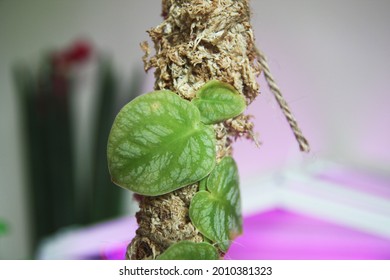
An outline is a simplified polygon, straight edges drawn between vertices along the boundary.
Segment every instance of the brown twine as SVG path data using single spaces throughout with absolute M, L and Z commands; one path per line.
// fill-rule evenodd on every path
M 277 85 L 270 71 L 265 55 L 257 48 L 255 50 L 260 64 L 262 68 L 265 78 L 269 87 L 271 91 L 274 95 L 289 124 L 294 134 L 297 141 L 302 152 L 310 152 L 310 147 L 308 142 L 301 131 L 286 101 L 283 97 L 281 91 Z

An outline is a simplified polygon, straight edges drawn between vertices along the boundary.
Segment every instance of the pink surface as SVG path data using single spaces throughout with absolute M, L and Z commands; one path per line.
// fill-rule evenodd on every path
M 390 239 L 385 239 L 321 220 L 307 216 L 290 212 L 285 210 L 275 209 L 244 218 L 244 234 L 236 239 L 226 255 L 225 259 L 263 259 L 276 260 L 280 259 L 289 260 L 321 260 L 325 259 L 332 260 L 339 260 L 343 259 L 354 260 L 390 260 Z M 123 259 L 127 244 L 120 244 L 105 249 L 102 258 L 107 259 Z
M 364 233 L 348 228 L 314 218 L 298 214 L 283 210 L 273 210 L 268 212 L 257 214 L 244 219 L 244 233 L 241 237 L 237 238 L 227 254 L 226 259 L 275 259 L 298 260 L 306 259 L 309 260 L 338 260 L 342 259 L 357 260 L 361 259 L 368 260 L 390 259 L 390 239 L 386 239 Z

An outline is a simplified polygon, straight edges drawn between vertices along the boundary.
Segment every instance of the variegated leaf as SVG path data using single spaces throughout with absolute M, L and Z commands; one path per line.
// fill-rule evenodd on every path
M 246 103 L 244 98 L 235 88 L 228 84 L 218 81 L 215 80 L 208 82 L 202 87 L 198 91 L 195 97 L 192 102 L 196 105 L 201 113 L 201 121 L 207 124 L 211 124 L 223 121 L 236 116 L 240 114 L 244 111 L 246 107 Z
M 242 222 L 240 200 L 239 180 L 237 167 L 233 158 L 225 156 L 209 175 L 206 186 L 207 190 L 202 190 L 196 193 L 191 202 L 189 211 L 190 219 L 195 226 L 201 233 L 214 242 L 216 242 L 222 251 L 227 251 L 232 239 L 242 232 Z
M 109 138 L 107 152 L 109 169 L 113 182 L 123 187 L 140 194 L 152 196 L 164 194 L 197 181 L 208 175 L 215 165 L 215 136 L 213 128 L 200 122 L 200 112 L 192 103 L 181 98 L 171 91 L 156 91 L 138 97 L 124 107 L 119 113 L 114 122 Z
M 163 253 L 156 259 L 161 260 L 215 260 L 219 259 L 219 255 L 215 247 L 214 247 L 208 243 L 203 242 L 201 243 L 196 243 L 188 241 L 182 241 L 172 245 Z

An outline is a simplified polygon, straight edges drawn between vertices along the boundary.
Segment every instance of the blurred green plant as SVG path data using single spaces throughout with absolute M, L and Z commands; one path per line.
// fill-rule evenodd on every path
M 0 220 L 0 236 L 5 235 L 7 233 L 8 229 L 6 223 L 4 221 Z
M 3 257 L 1 253 L 2 251 L 1 246 L 2 248 L 2 239 L 1 237 L 6 235 L 8 232 L 8 227 L 6 223 L 4 222 L 6 221 L 0 220 L 0 259 L 2 259 L 2 257 Z
M 31 66 L 24 63 L 16 66 L 13 73 L 22 116 L 24 147 L 26 158 L 26 169 L 28 173 L 28 195 L 30 207 L 30 219 L 33 232 L 33 245 L 35 249 L 40 240 L 67 226 L 90 224 L 115 217 L 121 214 L 121 190 L 113 186 L 107 169 L 106 150 L 106 145 L 111 126 L 116 114 L 124 103 L 129 102 L 134 96 L 120 91 L 118 78 L 109 59 L 104 56 L 92 56 L 92 49 L 89 43 L 82 41 L 78 41 L 70 47 L 61 52 L 50 52 L 43 55 L 37 68 Z M 88 145 L 92 167 L 90 174 L 84 174 L 88 178 L 80 183 L 76 180 L 75 133 L 73 124 L 74 118 L 72 114 L 75 110 L 72 106 L 77 82 L 82 81 L 78 69 L 84 63 L 92 58 L 97 60 L 98 69 L 97 74 L 93 106 L 95 103 L 91 141 Z M 129 92 L 140 92 L 133 89 Z M 137 88 L 139 82 L 133 84 Z

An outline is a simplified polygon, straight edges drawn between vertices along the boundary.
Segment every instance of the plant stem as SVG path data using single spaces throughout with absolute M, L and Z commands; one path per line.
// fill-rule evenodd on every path
M 154 56 L 148 60 L 149 48 L 146 42 L 141 45 L 145 52 L 144 61 L 146 70 L 155 68 L 155 90 L 167 89 L 177 93 L 184 99 L 191 100 L 198 89 L 207 82 L 211 80 L 218 80 L 232 85 L 245 97 L 248 105 L 258 95 L 259 88 L 255 78 L 260 74 L 261 69 L 256 60 L 256 54 L 253 35 L 250 23 L 250 13 L 249 0 L 163 0 L 163 11 L 164 21 L 159 25 L 148 32 L 154 44 L 156 52 Z M 189 240 L 195 242 L 201 242 L 206 239 L 192 224 L 188 216 L 188 210 L 191 199 L 198 190 L 198 183 L 192 185 L 161 196 L 153 197 L 140 196 L 140 210 L 136 215 L 139 226 L 135 237 L 129 245 L 126 258 L 131 259 L 154 259 L 163 252 L 172 244 L 182 240 Z M 244 136 L 251 138 L 253 125 L 249 120 L 249 116 L 242 115 L 214 126 L 217 140 L 217 162 L 225 156 L 232 155 L 231 144 L 233 138 Z

